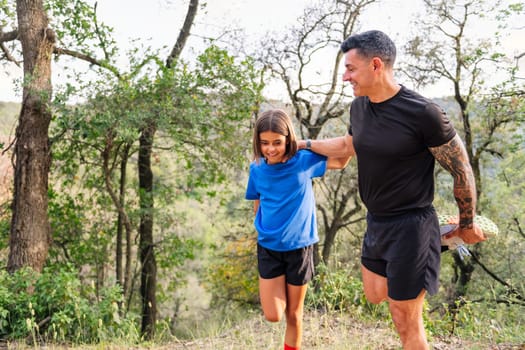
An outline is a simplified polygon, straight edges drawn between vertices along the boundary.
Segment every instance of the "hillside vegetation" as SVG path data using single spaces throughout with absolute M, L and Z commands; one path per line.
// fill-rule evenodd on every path
M 5 136 L 14 135 L 16 125 L 15 125 L 20 109 L 20 104 L 11 102 L 0 102 L 0 136 Z
M 390 323 L 382 320 L 366 322 L 354 318 L 346 314 L 330 314 L 314 312 L 309 312 L 305 314 L 303 346 L 303 350 L 400 350 L 399 341 Z M 136 346 L 112 344 L 107 343 L 94 346 L 82 346 L 72 347 L 57 345 L 45 346 L 50 350 L 130 350 L 183 350 L 259 350 L 263 349 L 274 350 L 282 348 L 284 329 L 284 322 L 273 324 L 264 321 L 262 316 L 248 314 L 248 318 L 243 322 L 233 325 L 223 324 L 224 329 L 218 330 L 215 335 L 187 340 L 176 340 L 160 345 L 146 345 Z M 431 337 L 429 338 L 433 350 L 525 350 L 525 345 L 500 344 L 486 343 L 465 339 L 455 336 L 449 337 Z M 4 345 L 8 348 L 23 350 L 34 348 L 13 343 Z M 194 326 L 196 330 L 212 326 L 205 320 L 203 323 Z
M 19 112 L 20 104 L 9 102 L 0 102 L 0 204 L 2 203 L 10 197 L 10 189 L 12 181 L 12 170 L 10 154 L 3 152 L 9 146 L 9 142 L 13 139 L 15 131 L 17 116 Z

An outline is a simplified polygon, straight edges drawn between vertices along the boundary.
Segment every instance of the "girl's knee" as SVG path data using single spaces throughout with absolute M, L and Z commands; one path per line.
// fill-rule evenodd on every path
M 291 312 L 287 312 L 286 316 L 286 320 L 287 324 L 292 325 L 298 325 L 302 322 L 303 314 L 302 310 L 298 310 Z
M 279 312 L 279 310 L 275 310 L 267 311 L 265 309 L 264 314 L 264 316 L 267 321 L 270 322 L 280 322 L 282 318 L 282 312 Z

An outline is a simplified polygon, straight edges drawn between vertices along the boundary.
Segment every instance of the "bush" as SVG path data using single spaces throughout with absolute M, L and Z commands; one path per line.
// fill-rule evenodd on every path
M 120 317 L 118 307 L 122 295 L 119 287 L 115 286 L 101 290 L 98 297 L 93 287 L 82 285 L 77 273 L 70 268 L 62 268 L 58 270 L 46 269 L 40 274 L 30 269 L 21 269 L 11 275 L 4 271 L 0 272 L 0 337 L 10 339 L 32 338 L 37 340 L 60 342 L 87 343 L 126 338 L 126 341 L 136 341 L 140 338 L 134 324 L 130 319 Z
M 223 306 L 231 302 L 247 306 L 253 306 L 258 305 L 259 301 L 258 292 L 258 278 L 256 248 L 256 240 L 252 238 L 241 238 L 234 241 L 227 242 L 224 247 L 212 261 L 208 269 L 207 282 L 207 288 L 212 294 L 212 306 Z
M 375 305 L 368 302 L 364 294 L 361 279 L 349 275 L 348 269 L 343 268 L 339 268 L 333 271 L 329 270 L 324 264 L 319 264 L 316 268 L 316 275 L 313 280 L 305 302 L 306 307 L 328 312 L 339 311 L 349 312 L 356 316 L 389 317 L 388 308 L 386 303 Z

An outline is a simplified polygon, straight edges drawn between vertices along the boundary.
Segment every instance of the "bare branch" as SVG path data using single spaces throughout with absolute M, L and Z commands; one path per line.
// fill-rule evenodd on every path
M 0 48 L 4 54 L 6 59 L 11 62 L 15 63 L 18 67 L 21 67 L 20 62 L 15 59 L 12 55 L 8 48 L 5 46 L 4 42 L 0 42 Z
M 516 225 L 518 230 L 517 232 L 524 238 L 525 238 L 525 233 L 522 227 L 521 227 L 519 219 L 516 217 L 514 217 L 513 220 L 514 221 Z
M 506 288 L 508 290 L 509 294 L 513 295 L 517 300 L 522 302 L 525 301 L 525 296 L 524 296 L 514 287 L 498 276 L 493 272 L 490 270 L 478 259 L 477 254 L 472 254 L 472 259 L 491 277 L 496 281 Z
M 4 32 L 0 30 L 0 43 L 6 42 L 13 41 L 18 39 L 18 30 L 14 30 L 10 32 Z
M 20 67 L 20 62 L 16 60 L 9 50 L 5 45 L 6 41 L 7 42 L 13 41 L 18 39 L 18 30 L 14 30 L 9 32 L 4 33 L 0 27 L 0 48 L 1 50 L 4 54 L 6 59 L 11 62 L 15 63 L 16 65 Z
M 102 48 L 106 60 L 110 60 L 109 59 L 110 56 L 108 51 L 107 50 L 107 45 L 106 41 L 101 34 L 96 14 L 98 3 L 99 2 L 95 2 L 94 7 L 94 20 L 95 30 Z
M 108 69 L 110 71 L 117 77 L 120 78 L 121 76 L 117 68 L 109 64 L 104 60 L 99 60 L 88 55 L 75 51 L 63 48 L 55 47 L 53 52 L 58 55 L 66 55 L 80 59 L 102 68 Z
M 190 0 L 187 13 L 185 19 L 183 26 L 180 31 L 179 35 L 175 44 L 171 52 L 166 61 L 166 65 L 168 68 L 172 67 L 173 61 L 179 58 L 180 55 L 190 34 L 190 30 L 195 18 L 197 11 L 199 0 Z

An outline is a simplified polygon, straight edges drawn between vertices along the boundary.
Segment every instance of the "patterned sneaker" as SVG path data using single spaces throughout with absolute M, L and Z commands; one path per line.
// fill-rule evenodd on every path
M 466 246 L 466 244 L 462 237 L 459 236 L 455 236 L 448 238 L 443 237 L 456 229 L 459 221 L 458 216 L 450 215 L 438 215 L 438 222 L 439 220 L 441 238 L 442 252 L 451 249 L 456 249 L 458 252 L 461 259 L 471 255 Z M 469 237 L 468 242 L 477 243 L 491 237 L 497 236 L 499 232 L 497 225 L 491 220 L 485 217 L 479 215 L 474 218 L 474 222 L 481 230 L 483 237 L 475 238 Z

